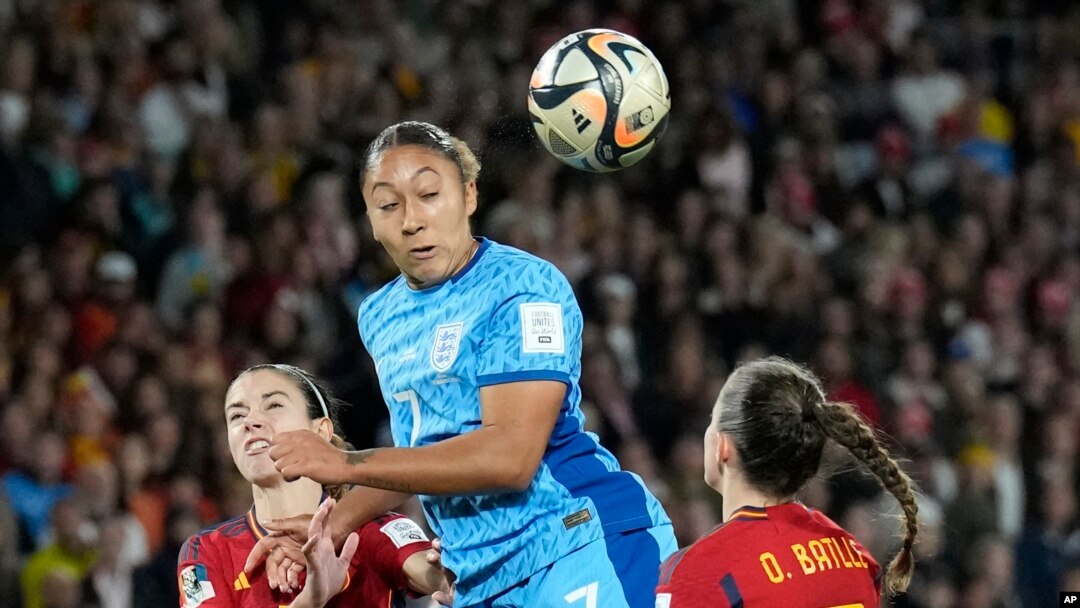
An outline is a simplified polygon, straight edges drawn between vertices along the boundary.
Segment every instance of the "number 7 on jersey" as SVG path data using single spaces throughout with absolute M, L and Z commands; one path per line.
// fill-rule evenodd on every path
M 414 446 L 419 435 L 421 420 L 420 406 L 417 393 L 413 390 L 409 389 L 392 395 L 395 400 L 400 403 L 408 402 L 410 404 L 412 416 L 412 430 L 409 445 L 410 447 Z
M 585 608 L 596 608 L 597 604 L 598 590 L 598 582 L 595 581 L 587 585 L 577 589 L 565 595 L 564 599 L 569 605 L 578 601 L 585 598 Z

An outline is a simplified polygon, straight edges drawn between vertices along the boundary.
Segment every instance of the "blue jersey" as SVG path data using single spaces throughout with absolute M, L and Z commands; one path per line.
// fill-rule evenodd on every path
M 484 239 L 468 265 L 445 282 L 424 290 L 412 290 L 401 276 L 368 297 L 360 306 L 359 327 L 362 340 L 375 361 L 382 394 L 389 407 L 392 433 L 397 447 L 423 446 L 472 431 L 481 427 L 480 387 L 516 381 L 551 380 L 567 384 L 565 398 L 540 467 L 527 491 L 473 496 L 419 496 L 430 524 L 444 543 L 443 563 L 457 574 L 457 603 L 467 607 L 509 588 L 576 549 L 608 535 L 670 522 L 662 508 L 636 475 L 622 471 L 613 455 L 598 444 L 595 434 L 584 432 L 580 398 L 582 316 L 569 282 L 552 264 L 519 250 Z

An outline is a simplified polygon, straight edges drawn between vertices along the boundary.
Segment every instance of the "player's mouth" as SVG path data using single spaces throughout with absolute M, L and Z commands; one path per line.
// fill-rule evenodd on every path
M 424 246 L 422 247 L 414 247 L 409 250 L 410 257 L 417 260 L 424 260 L 432 258 L 436 255 L 434 246 Z
M 262 438 L 252 438 L 245 443 L 245 455 L 252 456 L 267 452 L 271 446 L 269 440 Z

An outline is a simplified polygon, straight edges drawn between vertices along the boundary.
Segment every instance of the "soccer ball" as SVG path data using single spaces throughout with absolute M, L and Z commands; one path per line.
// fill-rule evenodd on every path
M 670 107 L 670 93 L 667 78 L 659 62 L 649 49 L 633 37 L 612 30 L 591 29 L 569 35 L 551 47 L 541 58 L 531 77 L 528 99 L 528 107 L 534 129 L 543 145 L 558 159 L 575 168 L 596 172 L 616 171 L 636 163 L 648 154 L 665 128 Z

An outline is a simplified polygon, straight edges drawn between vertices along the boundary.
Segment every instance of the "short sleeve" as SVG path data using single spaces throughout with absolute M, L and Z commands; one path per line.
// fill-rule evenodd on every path
M 565 278 L 553 267 L 538 265 L 525 268 L 512 284 L 514 289 L 504 297 L 489 319 L 479 350 L 477 369 L 477 385 L 482 386 L 528 380 L 554 380 L 569 384 L 573 367 L 580 354 L 582 316 L 572 290 Z
M 689 547 L 677 552 L 668 558 L 660 567 L 658 585 L 656 589 L 655 608 L 687 608 L 701 605 L 703 598 L 707 598 L 709 605 L 718 608 L 729 608 L 734 604 L 731 600 L 733 591 L 737 596 L 738 592 L 731 574 L 718 575 L 714 569 L 715 564 L 701 564 L 693 557 L 686 559 Z M 716 585 L 718 577 L 721 584 Z
M 182 547 L 178 556 L 177 572 L 180 604 L 181 608 L 221 608 L 231 604 L 228 594 L 229 589 L 228 582 L 222 577 L 220 565 L 211 548 L 205 545 L 205 536 L 197 535 L 189 538 Z
M 356 555 L 370 562 L 392 589 L 404 589 L 408 585 L 403 570 L 404 562 L 414 554 L 431 548 L 431 544 L 422 528 L 409 518 L 398 514 L 389 514 L 380 517 L 365 525 L 360 531 L 360 545 Z

